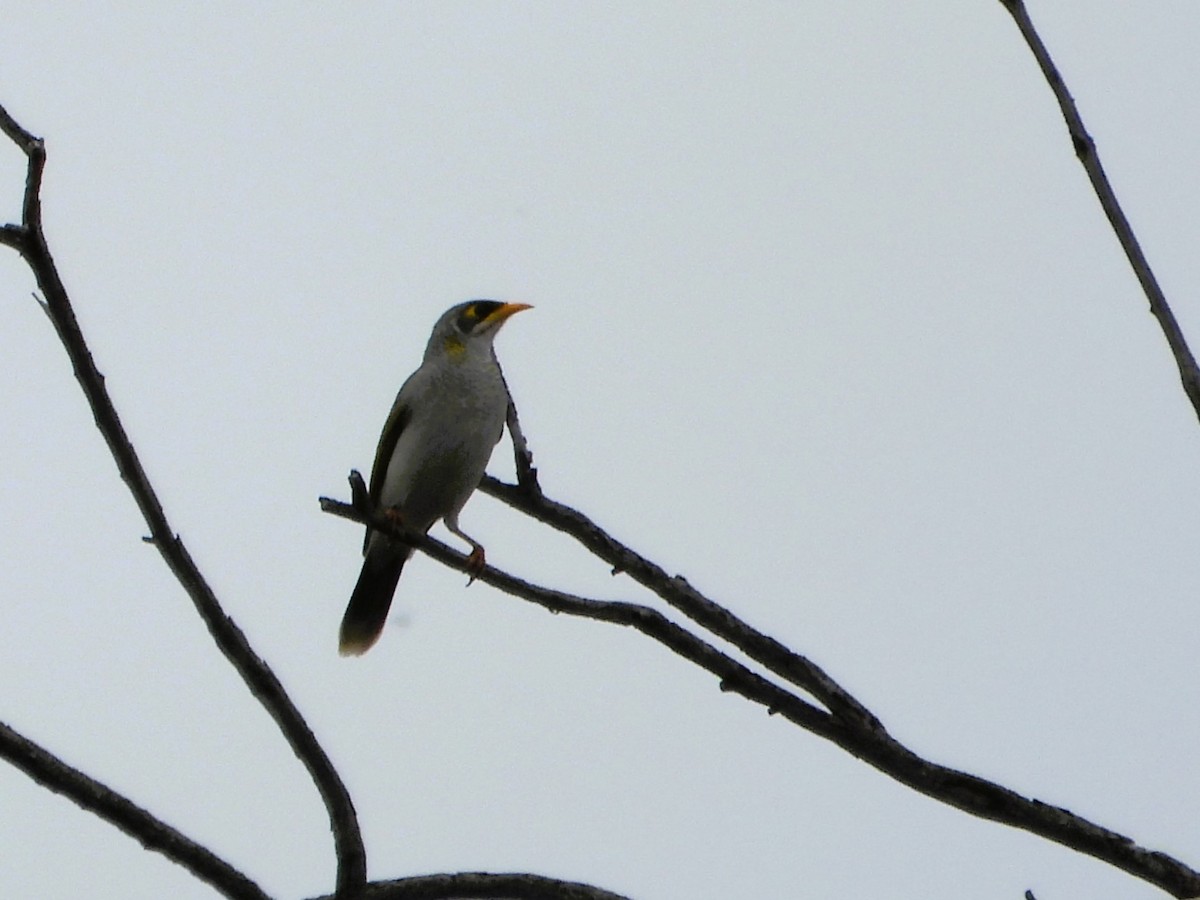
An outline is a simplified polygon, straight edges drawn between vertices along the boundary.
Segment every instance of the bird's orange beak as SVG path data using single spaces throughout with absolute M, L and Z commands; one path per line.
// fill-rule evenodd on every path
M 498 326 L 516 313 L 533 308 L 530 304 L 520 303 L 505 303 L 490 314 L 485 321 L 490 325 Z

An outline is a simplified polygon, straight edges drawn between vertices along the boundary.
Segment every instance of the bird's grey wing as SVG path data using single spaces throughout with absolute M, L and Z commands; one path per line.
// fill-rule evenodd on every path
M 369 496 L 376 507 L 381 501 L 386 472 L 399 437 L 412 418 L 412 411 L 408 401 L 408 388 L 412 381 L 411 377 L 402 387 L 398 394 L 384 426 L 373 463 L 369 484 Z M 367 528 L 363 550 L 365 555 L 370 539 L 371 529 Z

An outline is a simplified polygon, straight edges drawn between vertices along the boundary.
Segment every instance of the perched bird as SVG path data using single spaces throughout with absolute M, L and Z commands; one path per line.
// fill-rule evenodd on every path
M 369 495 L 377 507 L 398 518 L 408 530 L 424 534 L 441 518 L 451 532 L 472 545 L 467 570 L 483 568 L 484 546 L 458 528 L 458 515 L 480 482 L 493 448 L 501 437 L 506 419 L 508 395 L 492 342 L 505 321 L 530 305 L 477 299 L 450 308 L 435 324 L 420 367 L 404 382 L 391 409 L 376 452 L 369 484 Z M 364 563 L 340 627 L 339 653 L 356 656 L 367 651 L 380 637 L 401 572 L 414 548 L 368 527 L 364 544 Z

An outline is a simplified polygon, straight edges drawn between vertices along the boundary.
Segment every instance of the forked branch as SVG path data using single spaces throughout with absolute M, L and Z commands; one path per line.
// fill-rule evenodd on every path
M 0 232 L 0 242 L 15 248 L 29 264 L 45 299 L 44 307 L 58 333 L 101 432 L 150 530 L 150 539 L 193 602 L 219 649 L 240 674 L 250 691 L 272 717 L 297 757 L 308 771 L 325 804 L 330 819 L 338 862 L 337 883 L 339 894 L 348 899 L 361 891 L 366 879 L 365 851 L 353 804 L 338 773 L 270 667 L 253 650 L 242 631 L 225 612 L 168 519 L 120 419 L 84 339 L 69 298 L 53 260 L 42 229 L 39 192 L 46 156 L 43 142 L 18 125 L 7 111 L 0 105 L 0 129 L 27 155 L 28 167 L 22 223 L 6 225 Z
M 926 760 L 893 738 L 863 704 L 807 659 L 779 645 L 780 651 L 753 657 L 772 674 L 795 684 L 797 672 L 820 672 L 819 689 L 823 697 L 838 697 L 838 709 L 823 710 L 717 649 L 713 644 L 670 620 L 651 607 L 633 603 L 590 599 L 533 584 L 488 564 L 476 579 L 551 611 L 629 626 L 718 677 L 721 689 L 763 706 L 767 711 L 825 739 L 914 790 L 973 815 L 1031 832 L 1116 866 L 1181 898 L 1200 895 L 1200 874 L 1169 856 L 1141 847 L 1128 838 L 1067 811 L 1021 795 L 994 782 Z M 650 590 L 672 593 L 680 581 L 630 550 L 581 513 L 542 495 L 488 478 L 483 489 L 515 509 L 577 539 L 610 566 L 613 558 L 641 560 L 647 571 L 659 573 L 645 581 Z M 351 473 L 352 504 L 320 498 L 322 510 L 388 533 L 450 567 L 463 570 L 467 557 L 430 536 L 404 531 L 393 519 L 372 508 L 360 474 Z M 777 644 L 683 581 L 705 620 L 717 624 L 709 632 L 741 649 Z M 611 550 L 597 553 L 592 544 Z

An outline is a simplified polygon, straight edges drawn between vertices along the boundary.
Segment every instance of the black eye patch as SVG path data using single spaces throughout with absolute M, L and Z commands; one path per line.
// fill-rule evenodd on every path
M 465 333 L 469 333 L 482 321 L 504 304 L 495 301 L 481 300 L 467 304 L 459 316 L 457 323 L 459 330 Z

